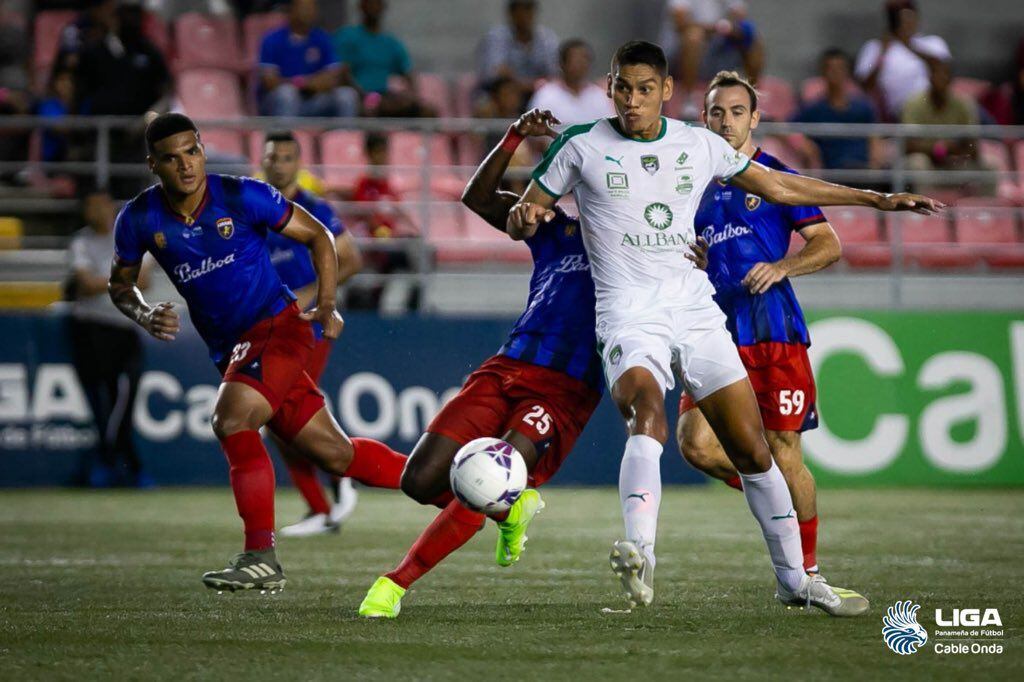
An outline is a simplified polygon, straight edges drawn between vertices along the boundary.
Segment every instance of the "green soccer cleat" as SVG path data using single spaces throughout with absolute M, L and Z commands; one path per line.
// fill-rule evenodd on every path
M 545 505 L 538 492 L 533 489 L 526 489 L 509 510 L 506 520 L 497 523 L 499 530 L 499 536 L 496 548 L 496 561 L 499 566 L 508 567 L 518 561 L 528 539 L 526 532 L 527 528 L 535 515 L 543 509 Z
M 359 616 L 367 618 L 395 618 L 399 615 L 401 608 L 401 600 L 407 590 L 385 576 L 377 578 L 367 593 L 360 605 L 358 612 Z
M 835 617 L 855 617 L 867 613 L 870 607 L 868 600 L 860 594 L 848 589 L 828 585 L 824 578 L 819 575 L 808 575 L 803 580 L 800 588 L 794 592 L 785 589 L 781 584 L 777 584 L 776 598 L 783 604 L 789 607 L 816 607 Z
M 277 562 L 274 549 L 257 552 L 247 552 L 236 555 L 225 569 L 205 573 L 201 579 L 206 587 L 220 591 L 254 590 L 253 589 L 276 591 L 284 588 L 286 581 L 281 565 Z

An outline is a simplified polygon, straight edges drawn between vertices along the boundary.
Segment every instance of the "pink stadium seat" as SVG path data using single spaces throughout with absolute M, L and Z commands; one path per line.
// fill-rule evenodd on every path
M 763 151 L 770 155 L 775 157 L 788 166 L 798 170 L 804 165 L 803 161 L 797 152 L 785 141 L 777 137 L 766 136 L 758 140 L 758 144 Z
M 174 30 L 176 50 L 176 59 L 174 65 L 176 71 L 198 67 L 208 67 L 238 71 L 242 66 L 237 25 L 231 16 L 215 16 L 191 12 L 182 15 L 175 21 Z
M 952 241 L 946 216 L 942 214 L 934 215 L 924 215 L 908 212 L 903 212 L 899 214 L 885 214 L 890 236 L 894 239 L 895 232 L 894 227 L 895 221 L 899 219 L 902 236 L 902 241 L 906 244 L 925 244 L 948 243 Z
M 472 117 L 474 105 L 473 98 L 477 80 L 477 75 L 472 72 L 465 72 L 458 75 L 456 78 L 453 90 L 454 98 L 454 114 L 459 117 Z
M 323 166 L 323 176 L 326 183 L 335 188 L 351 188 L 359 176 L 363 173 L 367 163 L 364 149 L 366 141 L 362 132 L 343 130 L 334 130 L 323 133 L 320 137 L 320 150 Z
M 783 79 L 771 76 L 764 76 L 758 81 L 757 88 L 760 95 L 758 107 L 762 112 L 762 116 L 769 120 L 784 121 L 789 120 L 797 110 L 797 101 L 792 85 Z
M 448 229 L 438 232 L 432 222 L 429 241 L 435 247 L 437 264 L 455 265 L 460 264 L 474 264 L 490 262 L 519 263 L 528 263 L 531 259 L 529 249 L 521 242 L 515 242 L 470 211 L 455 203 L 434 205 L 452 207 L 461 213 L 455 229 Z
M 55 59 L 58 51 L 60 35 L 64 27 L 76 19 L 78 12 L 71 10 L 52 10 L 40 12 L 36 15 L 34 25 L 34 44 L 33 57 L 34 67 L 40 70 L 49 68 Z
M 212 128 L 204 128 L 202 131 L 202 140 L 205 146 L 209 149 L 215 150 L 219 153 L 243 158 L 246 156 L 243 143 L 243 132 L 235 130 Z
M 302 162 L 306 167 L 316 164 L 316 140 L 312 132 L 304 130 L 292 130 L 293 134 L 300 146 Z M 248 135 L 248 155 L 253 164 L 260 165 L 263 155 L 266 131 L 251 131 Z
M 244 52 L 243 58 L 247 66 L 254 66 L 258 61 L 260 48 L 264 34 L 283 25 L 287 20 L 287 15 L 282 12 L 268 12 L 270 13 L 252 14 L 246 17 L 243 23 Z
M 171 50 L 171 40 L 169 28 L 165 20 L 158 14 L 151 12 L 147 12 L 143 18 L 143 31 L 146 37 L 157 47 L 164 57 L 166 61 L 170 62 L 172 57 Z
M 391 163 L 397 166 L 417 166 L 423 163 L 424 155 L 429 154 L 429 162 L 435 166 L 452 166 L 451 140 L 448 136 L 441 134 L 431 135 L 428 150 L 424 135 L 418 132 L 402 131 L 396 131 L 389 136 L 389 152 Z
M 911 213 L 900 213 L 898 218 L 893 214 L 887 214 L 886 219 L 891 240 L 895 241 L 895 221 L 899 219 L 903 243 L 904 261 L 929 269 L 942 269 L 966 267 L 977 262 L 978 254 L 953 243 L 946 215 L 934 215 L 928 216 Z
M 178 95 L 187 114 L 196 118 L 239 118 L 243 115 L 242 96 L 237 75 L 233 72 L 214 69 L 191 69 L 178 74 Z
M 452 97 L 447 81 L 441 75 L 433 73 L 418 73 L 416 77 L 416 83 L 417 95 L 422 102 L 429 105 L 436 110 L 438 117 L 445 118 L 451 117 L 454 112 Z
M 1011 175 L 1012 165 L 1010 148 L 1000 140 L 982 139 L 979 142 L 979 157 L 985 165 L 1000 173 L 997 182 L 997 197 L 1011 201 L 1018 199 L 1020 192 L 1016 183 Z
M 955 213 L 955 228 L 957 240 L 978 254 L 989 266 L 1001 268 L 1017 268 L 1024 267 L 1024 244 L 1020 241 L 1017 226 L 1017 209 L 1001 206 L 993 207 L 958 207 Z
M 964 77 L 957 77 L 952 80 L 951 88 L 954 93 L 978 102 L 984 93 L 992 87 L 992 84 L 988 81 L 980 79 Z
M 853 268 L 871 268 L 888 267 L 892 261 L 889 247 L 881 237 L 877 212 L 871 209 L 858 207 L 837 207 L 826 210 L 826 216 L 842 242 L 843 258 Z

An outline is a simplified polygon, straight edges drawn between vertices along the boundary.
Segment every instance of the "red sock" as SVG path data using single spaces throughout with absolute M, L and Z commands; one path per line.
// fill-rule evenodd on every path
M 443 509 L 455 499 L 453 494 L 449 491 L 446 491 L 430 501 L 430 504 L 439 508 Z
M 330 510 L 330 505 L 320 482 L 316 466 L 309 460 L 302 458 L 292 458 L 285 461 L 294 484 L 309 506 L 311 513 L 316 514 L 328 514 Z
M 344 473 L 345 476 L 371 487 L 398 489 L 407 456 L 392 450 L 385 444 L 375 440 L 364 438 L 352 438 L 354 452 L 352 461 Z
M 799 528 L 803 553 L 803 564 L 805 571 L 817 572 L 818 570 L 816 555 L 816 549 L 818 522 L 818 516 L 812 518 L 804 521 L 799 521 Z
M 735 489 L 741 491 L 743 490 L 741 478 L 737 475 L 733 477 L 725 480 L 724 479 L 724 483 L 730 487 Z
M 405 589 L 429 571 L 447 556 L 468 542 L 484 524 L 485 516 L 464 507 L 456 501 L 452 501 L 438 515 L 417 539 L 397 568 L 385 575 Z
M 245 536 L 245 551 L 259 551 L 274 547 L 274 503 L 275 479 L 273 465 L 257 430 L 239 431 L 223 439 L 221 444 L 229 464 L 229 476 L 239 515 L 243 520 Z

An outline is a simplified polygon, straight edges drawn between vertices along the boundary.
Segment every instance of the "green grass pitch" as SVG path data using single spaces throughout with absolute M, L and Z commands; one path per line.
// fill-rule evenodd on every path
M 825 575 L 836 584 L 861 590 L 874 602 L 870 616 L 854 620 L 831 619 L 817 611 L 787 610 L 772 601 L 773 585 L 762 541 L 741 495 L 717 486 L 668 489 L 661 511 L 655 608 L 633 614 L 602 614 L 602 607 L 623 608 L 606 561 L 610 543 L 622 533 L 617 496 L 613 488 L 544 490 L 548 508 L 536 519 L 523 561 L 508 570 L 493 565 L 494 527 L 490 526 L 408 593 L 397 621 L 363 621 L 355 611 L 371 581 L 394 564 L 433 514 L 396 493 L 364 492 L 357 512 L 340 535 L 281 540 L 278 551 L 289 578 L 287 589 L 275 596 L 246 593 L 218 595 L 201 587 L 200 573 L 223 565 L 240 543 L 240 527 L 228 489 L 168 489 L 150 493 L 120 492 L 6 491 L 0 493 L 0 665 L 4 679 L 162 679 L 303 680 L 524 679 L 695 680 L 712 679 L 849 680 L 900 679 L 1024 680 L 1024 597 L 1020 586 L 1024 564 L 1024 491 L 822 491 L 819 558 Z M 912 656 L 896 656 L 882 644 L 880 620 L 886 607 L 900 598 L 922 603 L 921 622 L 931 632 L 936 608 L 999 608 L 1004 626 L 1003 655 L 938 655 L 928 646 Z M 294 491 L 279 493 L 278 523 L 297 519 L 302 508 Z

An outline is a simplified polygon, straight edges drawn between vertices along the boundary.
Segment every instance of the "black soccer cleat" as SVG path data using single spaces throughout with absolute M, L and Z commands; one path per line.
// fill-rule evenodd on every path
M 259 552 L 246 552 L 236 555 L 225 569 L 204 573 L 202 579 L 205 586 L 219 591 L 258 590 L 275 592 L 284 588 L 286 580 L 283 570 L 277 560 L 273 549 Z

